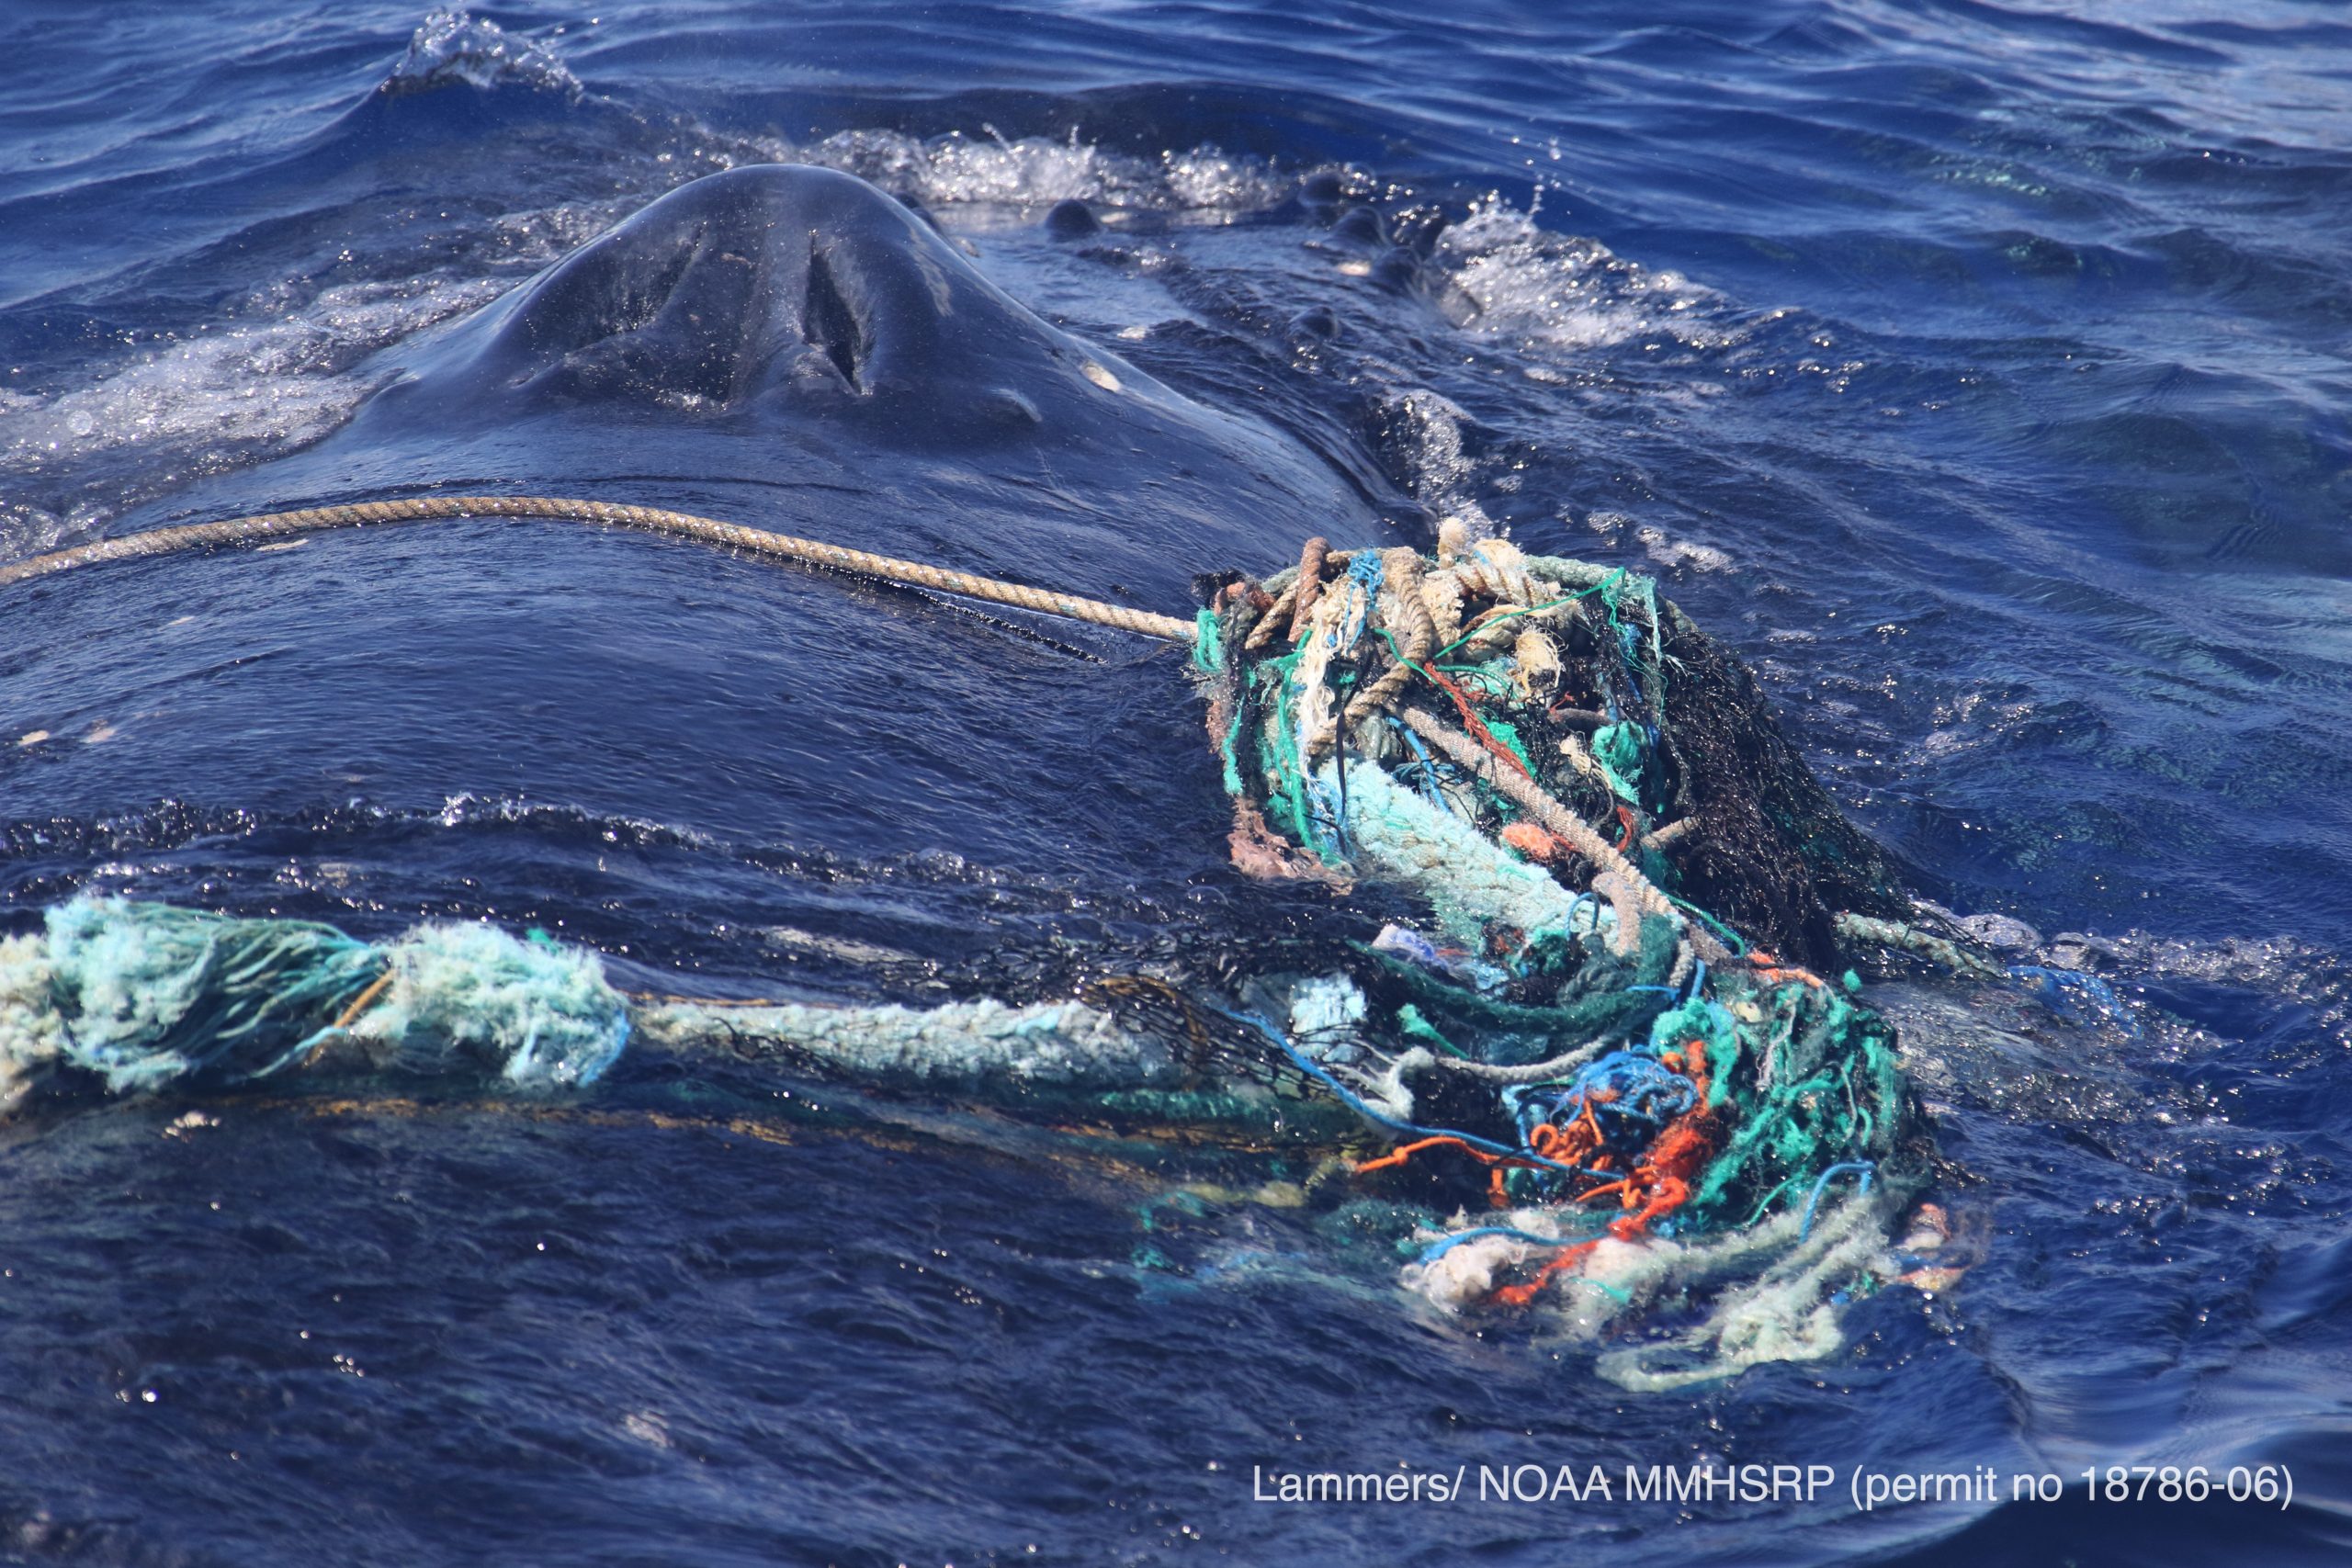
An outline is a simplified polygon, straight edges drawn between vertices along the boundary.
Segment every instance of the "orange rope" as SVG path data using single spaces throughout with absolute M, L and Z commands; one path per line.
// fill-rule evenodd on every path
M 1771 953 L 1759 950 L 1751 950 L 1747 956 L 1756 970 L 1756 977 L 1770 985 L 1792 981 L 1800 982 L 1816 989 L 1826 989 L 1826 982 L 1808 969 L 1795 965 L 1781 966 Z
M 1537 825 L 1528 822 L 1515 822 L 1504 826 L 1499 836 L 1502 841 L 1532 861 L 1546 864 L 1565 859 L 1574 852 L 1566 842 Z
M 1578 1164 L 1588 1155 L 1600 1148 L 1603 1138 L 1589 1100 L 1579 1117 L 1564 1128 L 1547 1122 L 1540 1124 L 1528 1134 L 1529 1146 L 1538 1155 L 1562 1164 Z
M 1508 1306 L 1524 1306 L 1531 1303 L 1557 1274 L 1571 1267 L 1599 1245 L 1599 1237 L 1564 1248 L 1540 1268 L 1531 1279 L 1520 1284 L 1503 1287 L 1496 1292 L 1492 1300 Z
M 1494 736 L 1474 711 L 1470 695 L 1457 683 L 1433 666 L 1415 666 L 1434 683 L 1446 692 L 1453 701 L 1466 729 L 1483 745 L 1531 783 L 1535 782 L 1532 774 L 1519 756 Z
M 1690 1182 L 1712 1151 L 1713 1123 L 1702 1107 L 1695 1107 L 1663 1131 L 1632 1177 L 1578 1194 L 1579 1202 L 1616 1192 L 1628 1211 L 1609 1224 L 1609 1235 L 1628 1242 L 1645 1233 L 1652 1224 L 1688 1202 Z M 1498 1289 L 1489 1299 L 1498 1304 L 1515 1307 L 1531 1304 L 1555 1277 L 1574 1266 L 1600 1244 L 1599 1237 L 1560 1249 L 1524 1282 Z M 1685 1050 L 1696 1052 L 1703 1071 L 1703 1044 L 1694 1041 Z M 1647 1190 L 1646 1201 L 1636 1199 L 1636 1185 Z
M 1691 1183 L 1713 1150 L 1716 1127 L 1705 1106 L 1709 1075 L 1705 1040 L 1695 1037 L 1660 1058 L 1663 1064 L 1691 1078 L 1698 1101 L 1660 1134 L 1629 1175 L 1577 1193 L 1572 1201 L 1585 1204 L 1614 1196 L 1625 1211 L 1608 1224 L 1608 1236 L 1630 1243 L 1689 1201 Z M 1571 1166 L 1607 1159 L 1595 1107 L 1616 1098 L 1608 1090 L 1588 1094 L 1577 1116 L 1565 1126 L 1542 1122 L 1527 1133 L 1528 1148 L 1544 1161 Z M 1510 1196 L 1505 1179 L 1507 1168 L 1547 1168 L 1533 1159 L 1489 1154 L 1453 1135 L 1437 1135 L 1417 1141 L 1352 1168 L 1359 1174 L 1405 1167 L 1414 1155 L 1439 1146 L 1457 1146 L 1489 1168 L 1488 1201 L 1496 1209 L 1510 1208 Z M 1496 1289 L 1488 1299 L 1496 1304 L 1521 1308 L 1532 1303 L 1555 1279 L 1587 1257 L 1604 1237 L 1596 1237 L 1559 1248 L 1525 1280 Z
M 1693 1084 L 1696 1102 L 1703 1103 L 1709 1095 L 1710 1077 L 1704 1038 L 1693 1037 L 1679 1051 L 1666 1053 L 1660 1056 L 1661 1065 L 1689 1078 Z
M 1646 1202 L 1611 1224 L 1611 1233 L 1620 1240 L 1629 1240 L 1645 1232 L 1653 1222 L 1682 1205 L 1689 1198 L 1689 1183 L 1712 1151 L 1712 1123 L 1702 1110 L 1694 1110 L 1670 1125 L 1658 1138 L 1635 1175 L 1650 1190 Z M 1629 1187 L 1627 1196 L 1629 1206 L 1633 1196 Z

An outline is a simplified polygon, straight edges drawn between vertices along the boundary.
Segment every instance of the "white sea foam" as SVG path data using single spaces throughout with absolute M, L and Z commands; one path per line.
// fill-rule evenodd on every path
M 303 285 L 288 280 L 251 297 L 233 319 L 148 345 L 99 368 L 92 382 L 45 397 L 12 395 L 0 433 L 0 481 L 69 480 L 95 459 L 125 448 L 138 450 L 134 473 L 111 477 L 119 493 L 174 484 L 305 445 L 338 426 L 375 384 L 359 365 L 373 351 L 496 295 L 499 287 L 487 280 L 423 279 L 332 286 L 303 298 Z M 103 513 L 69 501 L 56 516 L 20 502 L 0 515 L 0 548 L 41 547 L 102 519 Z
M 1714 292 L 1672 271 L 1653 271 L 1618 256 L 1595 239 L 1555 233 L 1539 227 L 1531 215 L 1491 197 L 1441 236 L 1436 255 L 1456 290 L 1474 307 L 1458 323 L 1478 336 L 1510 340 L 1529 348 L 1577 350 L 1609 345 L 1654 335 L 1693 347 L 1719 346 L 1735 338 L 1720 319 Z
M 1078 139 L 1006 138 L 986 127 L 978 137 L 959 131 L 922 140 L 894 131 L 864 130 L 840 132 L 806 145 L 771 141 L 763 149 L 776 160 L 804 162 L 850 172 L 935 206 L 977 205 L 1038 207 L 1073 198 L 1113 209 L 1204 213 L 1246 210 L 1270 206 L 1289 195 L 1294 182 L 1260 160 L 1229 155 L 1213 147 L 1164 152 L 1154 159 L 1104 150 Z
M 1727 571 L 1735 564 L 1732 557 L 1718 547 L 1688 540 L 1672 538 L 1660 529 L 1649 525 L 1636 528 L 1635 536 L 1651 559 L 1666 569 L 1684 568 L 1700 572 Z
M 538 90 L 578 95 L 581 83 L 545 43 L 508 33 L 491 19 L 474 17 L 462 8 L 444 6 L 430 13 L 413 36 L 406 51 L 381 88 L 388 93 L 419 92 L 459 83 L 481 89 L 511 83 Z

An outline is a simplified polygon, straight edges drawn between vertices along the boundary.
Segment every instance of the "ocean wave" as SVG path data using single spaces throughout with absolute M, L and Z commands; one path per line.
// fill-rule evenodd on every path
M 1721 348 L 1738 341 L 1739 334 L 1724 319 L 1720 294 L 1670 269 L 1653 270 L 1616 254 L 1596 239 L 1555 232 L 1541 226 L 1532 212 L 1491 197 L 1476 206 L 1466 220 L 1447 229 L 1439 239 L 1437 254 L 1455 287 L 1476 308 L 1456 322 L 1473 334 L 1554 353 L 1610 345 L 1647 334 L 1661 334 L 1690 348 Z
M 463 8 L 445 7 L 432 11 L 413 36 L 402 57 L 378 90 L 389 96 L 425 92 L 458 84 L 486 90 L 511 84 L 537 91 L 578 96 L 582 85 L 546 43 L 509 33 L 492 20 L 474 17 Z

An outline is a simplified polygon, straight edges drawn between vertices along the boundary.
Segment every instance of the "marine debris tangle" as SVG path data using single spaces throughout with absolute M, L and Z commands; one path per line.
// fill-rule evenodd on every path
M 1922 1194 L 1934 1154 L 1885 1022 L 1861 1002 L 1839 945 L 1905 947 L 1996 976 L 1999 966 L 1905 922 L 1917 910 L 1880 852 L 1844 818 L 1772 725 L 1749 674 L 1639 577 L 1446 529 L 1436 552 L 1306 548 L 1299 566 L 1260 583 L 1234 575 L 1204 581 L 1192 660 L 1233 812 L 1232 859 L 1250 875 L 1377 889 L 1408 917 L 1350 942 L 1259 942 L 1211 931 L 1197 944 L 997 983 L 977 971 L 970 998 L 935 1006 L 630 997 L 614 987 L 594 953 L 480 924 L 428 923 L 373 945 L 326 926 L 85 897 L 49 910 L 42 930 L 0 941 L 0 1110 L 51 1082 L 122 1091 L 336 1074 L 474 1077 L 506 1093 L 576 1093 L 631 1048 L 705 1055 L 1098 1124 L 1149 1124 L 1322 1156 L 1312 1192 L 1406 1201 L 1421 1218 L 1402 1280 L 1448 1311 L 1516 1313 L 1599 1340 L 1598 1371 L 1629 1389 L 1661 1390 L 1839 1349 L 1838 1303 L 1900 1279 L 1935 1288 L 1955 1276 L 1933 1258 L 1949 1227 Z
M 1406 1283 L 1447 1308 L 1553 1306 L 1586 1334 L 1728 1280 L 1695 1327 L 1603 1350 L 1599 1370 L 1632 1388 L 1671 1388 L 1765 1360 L 1815 1359 L 1840 1347 L 1835 1301 L 1917 1269 L 1886 1232 L 1924 1187 L 1931 1148 L 1901 1071 L 1892 1028 L 1857 999 L 1858 976 L 1815 973 L 1836 962 L 1840 915 L 1857 940 L 1900 940 L 1909 908 L 1883 857 L 1847 822 L 1774 730 L 1747 676 L 1643 578 L 1445 531 L 1434 559 L 1405 547 L 1340 553 L 1311 540 L 1296 570 L 1264 582 L 1207 583 L 1193 660 L 1234 815 L 1234 861 L 1257 876 L 1378 880 L 1418 895 L 1427 923 L 1386 926 L 1365 949 L 1381 974 L 1350 1000 L 1348 1029 L 1301 1035 L 1283 1048 L 1395 1142 L 1352 1168 L 1361 1181 L 1449 1164 L 1480 1179 L 1487 1212 L 1427 1228 Z M 1928 1250 L 1939 1240 L 1931 1217 L 1905 1245 Z

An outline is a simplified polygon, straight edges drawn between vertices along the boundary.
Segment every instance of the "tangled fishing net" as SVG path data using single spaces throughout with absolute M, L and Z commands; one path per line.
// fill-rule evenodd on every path
M 1925 1183 L 1931 1154 L 1884 1024 L 1838 967 L 1839 942 L 1905 946 L 1964 969 L 1981 960 L 1903 921 L 1914 910 L 1880 852 L 1845 820 L 1774 728 L 1748 674 L 1637 576 L 1446 532 L 1433 558 L 1407 548 L 1335 552 L 1312 540 L 1298 567 L 1260 584 L 1235 576 L 1204 582 L 1193 661 L 1233 811 L 1232 858 L 1252 876 L 1379 893 L 1404 917 L 1346 940 L 1212 940 L 974 977 L 975 993 L 941 1005 L 718 1002 L 624 996 L 594 953 L 479 925 L 431 923 L 373 945 L 325 926 L 85 897 L 49 911 L 42 930 L 0 941 L 0 1109 L 51 1081 L 129 1089 L 245 1083 L 298 1072 L 471 1077 L 513 1090 L 574 1090 L 605 1074 L 627 1043 L 1061 1116 L 1219 1132 L 1322 1156 L 1316 1190 L 1402 1201 L 1422 1217 L 1403 1280 L 1448 1310 L 1534 1310 L 1577 1334 L 1611 1337 L 1596 1365 L 1625 1386 L 1656 1390 L 1838 1348 L 1838 1302 L 1912 1272 L 1939 1240 L 1931 1209 L 1900 1244 L 1888 1235 Z
M 1736 666 L 1639 577 L 1447 534 L 1433 561 L 1408 548 L 1335 553 L 1312 540 L 1297 570 L 1261 585 L 1228 581 L 1200 615 L 1194 661 L 1233 808 L 1236 863 L 1265 877 L 1373 878 L 1418 894 L 1426 923 L 1388 925 L 1365 949 L 1375 964 L 1348 1029 L 1292 1043 L 1301 1061 L 1396 1142 L 1353 1168 L 1360 1179 L 1442 1162 L 1479 1174 L 1487 1213 L 1431 1229 L 1406 1280 L 1445 1306 L 1557 1304 L 1587 1332 L 1714 1280 L 1742 1276 L 1687 1333 L 1604 1353 L 1600 1370 L 1632 1387 L 1666 1388 L 1762 1360 L 1819 1357 L 1838 1346 L 1832 1297 L 1903 1272 L 1884 1231 L 1925 1181 L 1927 1149 L 1885 1023 L 1852 998 L 1860 981 L 1815 973 L 1836 960 L 1838 915 L 1889 932 L 1907 908 L 1886 865 L 1788 751 Z

